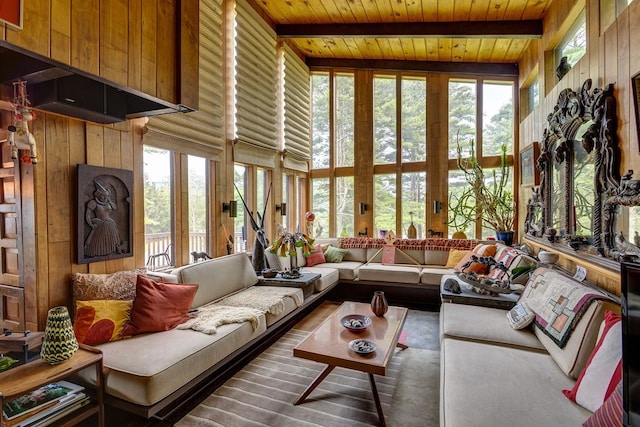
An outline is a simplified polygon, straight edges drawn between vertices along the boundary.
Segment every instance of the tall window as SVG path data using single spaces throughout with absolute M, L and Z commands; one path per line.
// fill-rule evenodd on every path
M 587 45 L 586 30 L 586 15 L 584 9 L 580 14 L 576 21 L 567 33 L 555 50 L 556 54 L 556 64 L 559 65 L 562 57 L 566 56 L 569 65 L 573 66 L 583 57 L 586 52 Z
M 314 169 L 329 168 L 330 124 L 329 116 L 330 112 L 330 82 L 328 73 L 314 73 L 312 76 L 312 166 Z
M 354 166 L 354 130 L 355 124 L 354 107 L 354 78 L 352 74 L 337 74 L 335 77 L 336 95 L 335 122 L 336 120 L 335 143 L 335 166 L 339 167 Z
M 352 176 L 347 177 L 337 177 L 335 180 L 336 195 L 335 199 L 336 209 L 336 229 L 341 237 L 354 236 L 354 180 Z
M 458 144 L 461 148 L 463 156 L 468 156 L 471 151 L 469 144 L 476 139 L 476 109 L 477 105 L 476 86 L 476 81 L 450 80 L 449 85 L 449 103 L 448 107 L 449 115 L 449 159 L 456 159 L 458 154 Z
M 374 79 L 374 152 L 374 164 L 396 163 L 396 158 L 397 143 L 396 130 L 396 80 L 395 76 L 375 76 Z
M 531 84 L 528 88 L 528 112 L 532 112 L 539 104 L 540 99 L 539 92 L 539 81 L 537 77 Z
M 170 151 L 156 148 L 149 146 L 144 146 L 143 153 L 144 170 L 143 174 L 144 184 L 145 250 L 145 260 L 148 260 L 150 256 L 168 252 L 170 258 L 161 257 L 153 258 L 156 262 L 151 268 L 165 267 L 175 263 L 173 250 L 171 246 L 173 242 L 172 189 L 172 159 Z
M 397 190 L 396 183 L 396 174 L 376 174 L 374 178 L 374 236 L 379 236 L 381 231 L 393 231 L 399 235 L 396 225 L 397 212 L 396 199 Z
M 426 79 L 405 77 L 402 81 L 401 110 L 402 158 L 402 162 L 413 162 L 426 160 Z
M 234 164 L 234 180 L 235 186 L 240 194 L 241 195 L 235 194 L 233 199 L 237 201 L 237 216 L 234 220 L 234 246 L 235 252 L 244 252 L 247 250 L 248 228 L 249 225 L 245 214 L 245 210 L 240 197 L 241 196 L 246 201 L 248 178 L 248 171 L 247 167 L 239 164 Z
M 510 82 L 483 82 L 483 104 L 482 108 L 483 130 L 483 135 L 482 152 L 483 156 L 499 156 L 502 152 L 502 145 L 506 146 L 507 153 L 512 153 L 514 144 L 513 90 L 515 86 Z
M 308 232 L 313 235 L 314 238 L 321 237 L 328 237 L 332 235 L 329 232 L 329 209 L 330 205 L 329 188 L 329 178 L 322 178 L 312 180 L 312 211 L 315 213 L 314 230 L 305 230 L 305 224 L 301 224 L 302 230 Z M 302 218 L 300 222 L 304 222 Z
M 194 156 L 188 156 L 188 196 L 189 248 L 189 252 L 208 252 L 208 225 L 209 221 L 208 208 L 208 199 L 207 172 L 206 159 Z

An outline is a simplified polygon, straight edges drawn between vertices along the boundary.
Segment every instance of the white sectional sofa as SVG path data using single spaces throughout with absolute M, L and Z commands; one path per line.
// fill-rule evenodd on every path
M 210 380 L 213 374 L 229 368 L 241 359 L 261 350 L 261 345 L 279 332 L 283 333 L 307 312 L 312 310 L 314 304 L 320 302 L 319 297 L 330 290 L 330 286 L 304 300 L 302 289 L 292 289 L 295 295 L 282 297 L 282 311 L 276 314 L 267 312 L 258 317 L 257 326 L 248 321 L 217 326 L 217 332 L 211 335 L 190 329 L 172 329 L 167 331 L 141 334 L 128 338 L 96 345 L 103 352 L 107 403 L 117 406 L 146 417 L 164 417 L 186 393 L 206 380 Z M 201 307 L 231 295 L 241 295 L 257 286 L 258 280 L 247 254 L 235 254 L 177 268 L 167 273 L 149 272 L 146 276 L 158 281 L 199 285 L 193 304 L 194 308 Z M 89 384 L 95 384 L 95 374 L 92 368 L 80 372 L 80 380 Z
M 440 313 L 441 364 L 440 389 L 440 423 L 442 427 L 576 426 L 582 425 L 593 413 L 563 396 L 562 390 L 572 388 L 587 362 L 594 348 L 606 309 L 620 312 L 619 300 L 608 294 L 602 299 L 592 299 L 573 328 L 570 337 L 562 349 L 537 325 L 532 325 L 520 330 L 513 329 L 507 320 L 507 309 L 451 303 L 442 303 Z M 535 278 L 551 281 L 550 275 L 559 275 L 555 271 L 539 267 L 526 286 L 533 286 Z M 577 283 L 572 278 L 565 276 L 562 280 Z M 527 289 L 522 300 L 527 301 Z

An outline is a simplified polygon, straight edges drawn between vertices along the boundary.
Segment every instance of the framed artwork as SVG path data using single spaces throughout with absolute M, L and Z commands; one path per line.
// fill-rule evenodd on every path
M 538 142 L 533 142 L 532 144 L 520 151 L 520 184 L 523 186 L 536 186 L 540 184 L 540 171 L 537 169 L 536 164 L 537 159 L 540 155 Z
M 81 264 L 133 256 L 133 238 L 132 234 L 133 224 L 133 171 L 79 164 L 77 170 L 77 263 Z
M 22 29 L 23 5 L 23 0 L 0 0 L 0 22 L 7 24 L 14 28 L 18 29 Z
M 634 106 L 636 122 L 636 129 L 638 141 L 638 149 L 640 152 L 640 73 L 638 73 L 632 77 L 631 81 L 631 85 L 633 93 L 634 101 Z

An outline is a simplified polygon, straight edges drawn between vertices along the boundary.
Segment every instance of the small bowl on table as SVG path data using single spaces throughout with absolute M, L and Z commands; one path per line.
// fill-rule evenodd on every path
M 358 314 L 351 314 L 343 317 L 339 322 L 347 329 L 353 332 L 359 332 L 363 331 L 372 324 L 371 318 L 367 316 Z
M 266 269 L 261 271 L 261 273 L 264 278 L 275 278 L 278 273 L 278 270 L 276 269 Z

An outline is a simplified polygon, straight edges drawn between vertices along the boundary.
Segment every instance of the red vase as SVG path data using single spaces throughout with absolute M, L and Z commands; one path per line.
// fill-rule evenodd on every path
M 375 291 L 371 303 L 371 307 L 373 312 L 376 316 L 381 317 L 387 312 L 388 308 L 388 304 L 383 291 Z

